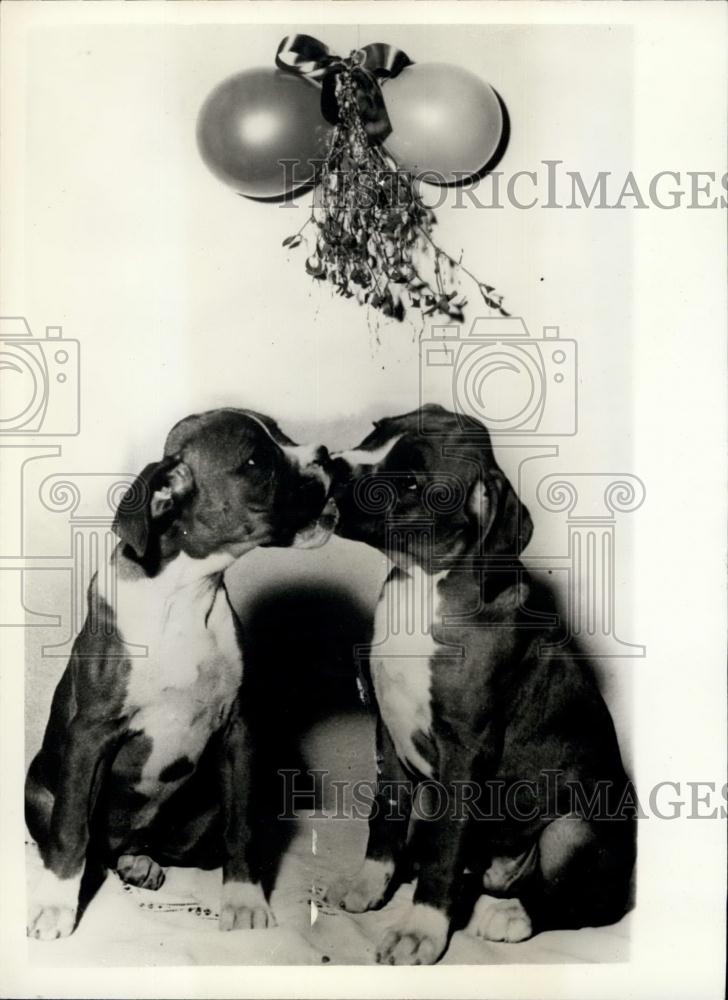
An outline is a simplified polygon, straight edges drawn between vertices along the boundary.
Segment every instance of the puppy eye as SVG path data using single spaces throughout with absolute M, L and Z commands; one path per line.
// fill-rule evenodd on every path
M 419 484 L 416 477 L 410 474 L 411 475 L 406 475 L 403 479 L 403 489 L 409 492 L 416 492 L 419 488 Z
M 260 456 L 253 455 L 241 461 L 235 470 L 240 474 L 245 473 L 248 469 L 255 468 L 257 469 L 261 467 Z

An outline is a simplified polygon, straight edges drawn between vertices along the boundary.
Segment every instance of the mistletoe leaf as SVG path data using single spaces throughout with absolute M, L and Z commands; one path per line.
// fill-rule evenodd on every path
M 322 277 L 325 273 L 325 267 L 318 257 L 314 255 L 310 257 L 306 260 L 305 267 L 308 274 L 316 278 Z

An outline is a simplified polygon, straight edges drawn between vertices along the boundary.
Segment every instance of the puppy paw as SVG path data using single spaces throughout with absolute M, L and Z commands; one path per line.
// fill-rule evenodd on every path
M 52 940 L 68 936 L 73 932 L 75 925 L 81 876 L 81 872 L 74 876 L 63 879 L 45 867 L 32 896 L 32 900 L 27 928 L 27 935 L 38 940 Z
M 496 898 L 483 894 L 478 900 L 466 932 L 474 936 L 492 941 L 513 942 L 523 941 L 532 935 L 532 926 L 529 916 L 518 898 Z
M 121 855 L 118 859 L 116 869 L 117 873 L 124 882 L 133 886 L 153 890 L 159 889 L 164 882 L 166 877 L 164 869 L 148 856 L 144 855 Z
M 326 889 L 325 900 L 332 905 L 340 907 L 351 913 L 360 913 L 378 907 L 383 900 L 394 871 L 394 862 L 367 858 L 355 876 L 338 879 Z
M 445 951 L 448 937 L 449 921 L 443 912 L 427 904 L 414 903 L 406 913 L 384 936 L 377 950 L 377 961 L 382 964 L 399 965 L 427 965 L 435 963 Z
M 219 921 L 219 930 L 226 931 L 244 929 L 264 929 L 276 926 L 276 921 L 259 884 L 244 882 L 230 881 L 223 884 L 222 897 Z
M 39 940 L 52 940 L 69 936 L 74 929 L 76 917 L 76 909 L 68 906 L 50 905 L 36 907 L 31 916 L 27 930 L 28 936 Z

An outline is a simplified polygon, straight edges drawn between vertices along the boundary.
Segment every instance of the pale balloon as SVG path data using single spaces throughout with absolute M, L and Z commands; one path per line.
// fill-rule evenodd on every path
M 417 174 L 431 172 L 441 177 L 440 183 L 453 183 L 479 173 L 496 152 L 503 132 L 503 112 L 495 91 L 480 77 L 462 67 L 438 63 L 416 63 L 383 85 L 383 96 L 393 130 L 384 145 L 401 167 Z

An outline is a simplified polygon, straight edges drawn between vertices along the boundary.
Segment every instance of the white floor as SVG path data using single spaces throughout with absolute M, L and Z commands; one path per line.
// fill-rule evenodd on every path
M 360 821 L 304 821 L 286 854 L 271 901 L 280 926 L 270 930 L 218 932 L 216 919 L 221 872 L 203 872 L 193 869 L 169 868 L 164 886 L 156 892 L 124 886 L 114 874 L 109 875 L 70 938 L 52 942 L 29 941 L 30 963 L 47 966 L 223 965 L 272 964 L 372 964 L 377 940 L 411 897 L 412 886 L 403 886 L 383 910 L 356 917 L 311 901 L 312 895 L 337 872 L 354 869 L 363 854 L 367 825 Z M 570 963 L 627 961 L 629 915 L 616 926 L 544 933 L 520 944 L 489 943 L 473 939 L 463 932 L 456 932 L 442 961 L 447 964 Z M 34 847 L 28 846 L 29 879 L 36 877 L 40 863 Z M 315 829 L 316 854 L 311 853 Z
M 282 861 L 271 902 L 279 927 L 269 930 L 218 932 L 217 921 L 221 873 L 178 868 L 168 869 L 165 884 L 156 892 L 124 886 L 115 874 L 109 874 L 70 938 L 52 942 L 29 941 L 30 962 L 47 966 L 78 966 L 308 964 L 373 964 L 377 942 L 412 896 L 413 886 L 403 885 L 383 910 L 354 916 L 312 901 L 320 898 L 320 889 L 339 874 L 355 871 L 364 856 L 367 834 L 366 820 L 302 818 L 296 821 L 297 832 Z M 599 963 L 627 961 L 629 956 L 629 915 L 615 926 L 543 933 L 526 942 L 510 944 L 484 942 L 457 931 L 441 961 L 446 964 Z M 374 776 L 374 745 L 372 721 L 363 715 L 333 717 L 311 729 L 301 747 L 310 766 L 327 770 L 330 779 L 371 780 Z M 37 877 L 40 864 L 35 847 L 27 846 L 29 883 Z

